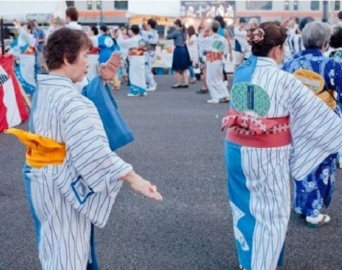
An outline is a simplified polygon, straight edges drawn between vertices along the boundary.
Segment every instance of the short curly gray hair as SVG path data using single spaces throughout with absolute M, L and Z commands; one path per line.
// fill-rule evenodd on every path
M 326 23 L 315 21 L 316 22 L 311 22 L 307 24 L 304 28 L 302 32 L 302 36 L 303 44 L 306 49 L 320 49 L 325 45 L 327 45 L 330 39 L 331 33 L 330 26 Z

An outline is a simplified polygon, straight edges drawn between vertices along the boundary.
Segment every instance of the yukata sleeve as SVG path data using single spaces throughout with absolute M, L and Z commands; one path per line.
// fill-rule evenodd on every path
M 159 39 L 158 35 L 156 31 L 151 31 L 149 35 L 148 36 L 147 42 L 151 44 L 157 44 L 159 40 Z
M 332 154 L 337 153 L 342 144 L 342 122 L 339 116 L 305 86 L 291 74 L 288 74 L 290 82 L 286 88 L 290 90 L 289 99 L 290 125 L 292 141 L 292 148 L 290 162 L 291 173 L 294 178 L 298 180 L 302 180 L 327 157 Z
M 132 166 L 124 161 L 118 156 L 110 150 L 107 138 L 97 111 L 89 112 L 83 100 L 82 96 L 78 96 L 73 98 L 64 106 L 64 117 L 63 128 L 65 132 L 65 140 L 67 155 L 70 159 L 78 174 L 86 184 L 86 185 L 93 193 L 103 193 L 109 196 L 115 196 L 122 183 L 119 179 L 132 170 Z
M 178 31 L 172 31 L 171 33 L 167 34 L 166 39 L 175 39 L 177 37 L 178 33 Z
M 120 34 L 118 37 L 117 41 L 120 47 L 126 49 L 130 49 L 135 47 L 135 41 L 131 38 L 130 38 L 126 40 L 124 40 L 122 35 Z
M 337 99 L 338 105 L 340 108 L 341 110 L 342 106 L 342 68 L 340 64 L 336 62 L 334 62 L 334 68 L 335 72 L 334 81 L 335 89 L 337 93 Z
M 34 41 L 32 37 L 30 37 L 30 35 L 26 33 L 26 32 L 21 26 L 19 29 L 19 33 L 22 37 L 23 39 L 26 43 L 27 44 L 30 46 L 34 46 Z

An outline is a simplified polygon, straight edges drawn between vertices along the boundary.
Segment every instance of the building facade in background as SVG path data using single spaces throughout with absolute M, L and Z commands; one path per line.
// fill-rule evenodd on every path
M 249 18 L 254 17 L 260 18 L 261 21 L 274 20 L 281 20 L 288 17 L 302 17 L 311 16 L 318 20 L 322 20 L 323 5 L 323 1 L 226 1 L 234 8 L 235 16 L 236 18 L 241 17 Z M 66 1 L 68 6 L 74 6 L 80 11 L 80 22 L 84 24 L 102 23 L 109 24 L 126 24 L 130 22 L 126 15 L 128 8 L 128 1 L 101 1 L 95 0 L 93 1 Z M 329 1 L 329 22 L 335 22 L 337 12 L 341 10 L 341 0 Z M 200 1 L 204 3 L 209 1 Z M 181 9 L 179 13 L 181 17 Z

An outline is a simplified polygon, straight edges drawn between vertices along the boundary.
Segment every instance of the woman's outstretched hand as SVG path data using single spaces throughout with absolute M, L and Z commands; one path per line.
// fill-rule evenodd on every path
M 129 183 L 134 190 L 138 192 L 139 192 L 145 196 L 158 201 L 162 201 L 163 199 L 162 195 L 157 191 L 157 186 L 153 185 L 148 181 L 144 179 L 133 171 L 132 171 L 128 173 L 128 174 L 121 178 L 123 180 Z
M 121 54 L 116 52 L 114 52 L 110 58 L 105 64 L 101 64 L 100 67 L 99 72 L 101 77 L 103 81 L 108 82 L 106 81 L 111 81 L 114 77 L 121 64 Z
M 162 201 L 163 199 L 161 194 L 157 191 L 157 187 L 156 186 L 151 184 L 149 181 L 142 179 L 141 180 L 131 183 L 131 187 L 138 192 L 139 192 L 145 196 L 158 201 Z

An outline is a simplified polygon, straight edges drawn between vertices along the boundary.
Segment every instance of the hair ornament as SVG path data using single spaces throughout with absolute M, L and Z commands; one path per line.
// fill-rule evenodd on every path
M 264 39 L 265 33 L 265 31 L 261 28 L 258 28 L 254 29 L 250 29 L 248 34 L 247 35 L 247 40 L 248 44 L 252 45 L 261 44 Z

